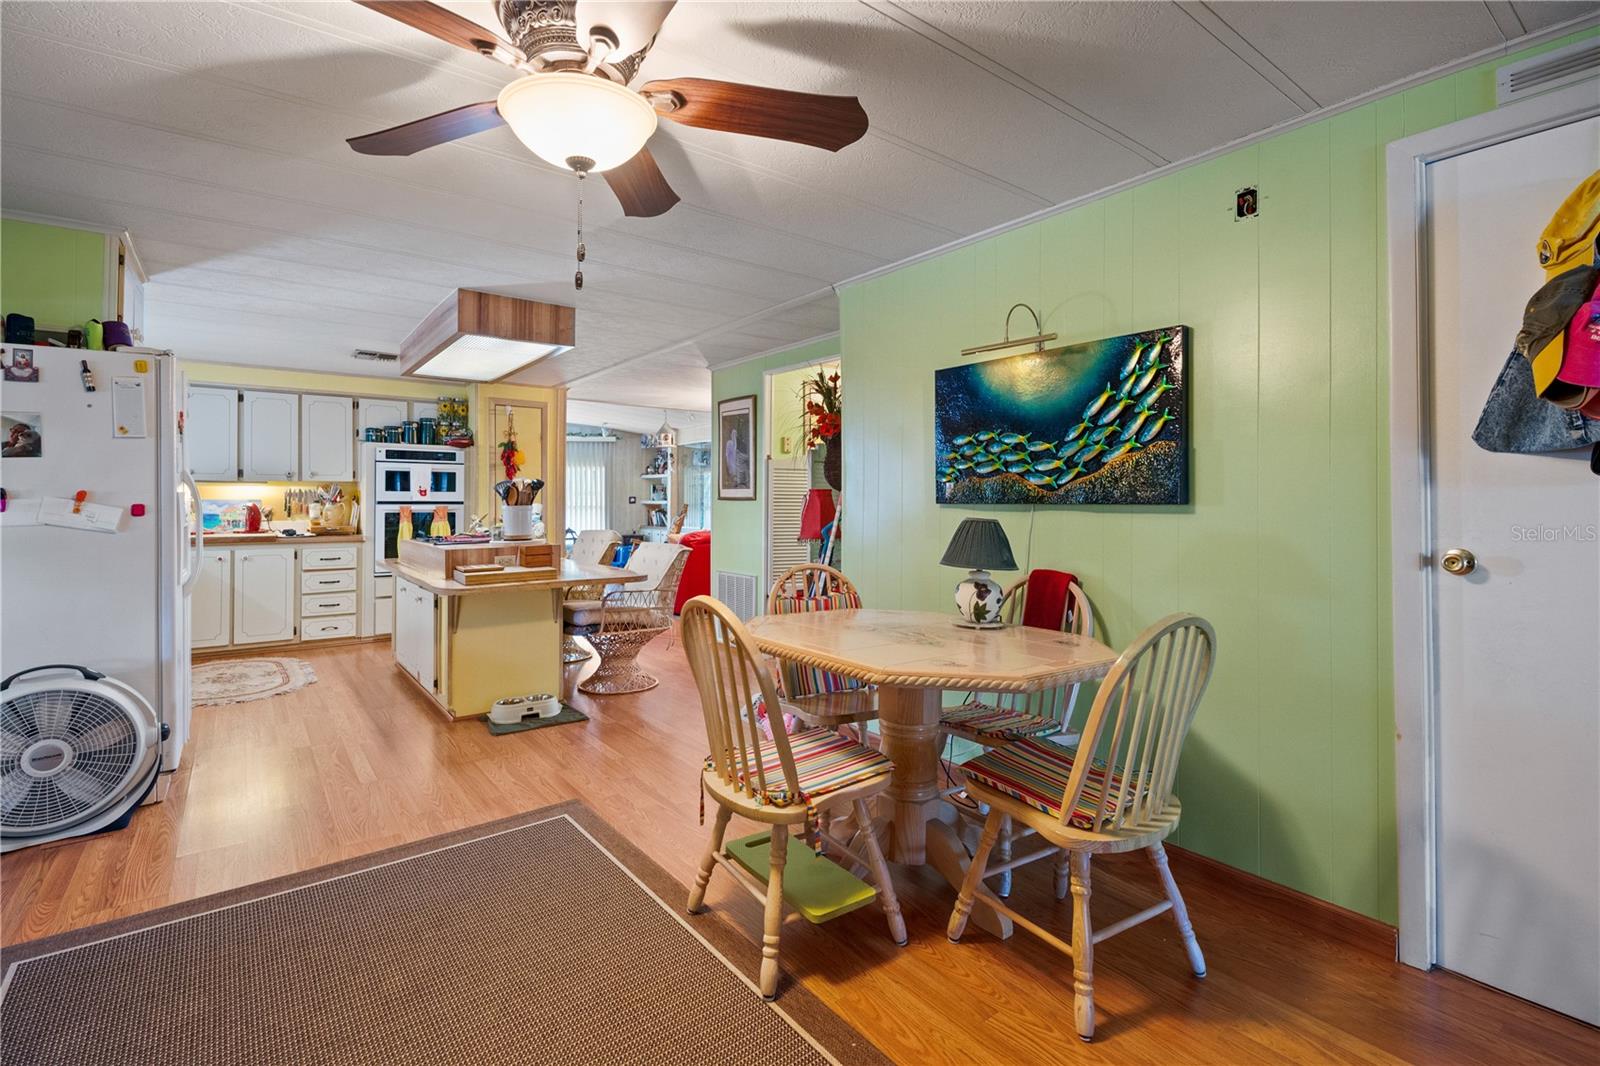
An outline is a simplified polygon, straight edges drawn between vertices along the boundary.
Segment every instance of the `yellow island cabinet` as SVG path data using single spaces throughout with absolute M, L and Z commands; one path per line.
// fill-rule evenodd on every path
M 568 588 L 584 585 L 629 583 L 644 580 L 645 575 L 624 570 L 575 563 L 561 558 L 555 546 L 510 542 L 462 545 L 401 541 L 399 559 L 387 561 L 395 577 L 393 651 L 395 664 L 450 718 L 483 717 L 500 698 L 538 693 L 560 694 L 562 681 L 563 601 Z M 495 563 L 505 566 L 501 571 L 464 569 Z

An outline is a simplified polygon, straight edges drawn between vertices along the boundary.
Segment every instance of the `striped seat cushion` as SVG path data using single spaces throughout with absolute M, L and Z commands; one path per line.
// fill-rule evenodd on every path
M 1023 739 L 990 750 L 962 764 L 965 776 L 1052 816 L 1060 817 L 1064 794 L 1074 763 L 1076 751 L 1046 741 Z M 1097 829 L 1093 821 L 1106 782 L 1106 767 L 1097 759 L 1092 765 L 1081 795 L 1068 820 L 1075 828 L 1092 831 Z M 1113 772 L 1110 786 L 1114 793 L 1121 789 L 1122 775 Z M 1106 813 L 1108 818 L 1115 814 L 1114 802 Z
M 780 677 L 785 695 L 793 700 L 815 695 L 856 690 L 864 687 L 860 681 L 824 670 L 787 661 L 780 661 Z M 777 601 L 775 614 L 791 614 L 861 608 L 859 596 L 852 592 L 836 592 L 828 594 L 806 597 L 784 597 Z
M 984 745 L 996 745 L 1006 741 L 1051 734 L 1060 731 L 1062 725 L 1055 719 L 999 707 L 979 702 L 974 702 L 946 709 L 941 714 L 940 725 L 945 730 Z
M 799 794 L 790 794 L 785 783 L 779 754 L 774 745 L 765 745 L 762 754 L 762 774 L 768 786 L 761 799 L 775 806 L 787 806 L 801 802 L 811 804 L 821 797 L 891 772 L 894 766 L 886 756 L 847 738 L 832 729 L 803 729 L 788 736 L 795 764 Z M 749 787 L 746 775 L 739 772 L 740 784 Z

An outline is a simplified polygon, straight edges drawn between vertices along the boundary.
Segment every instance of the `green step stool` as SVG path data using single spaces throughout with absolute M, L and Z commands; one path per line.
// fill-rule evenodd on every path
M 869 905 L 876 896 L 875 888 L 825 857 L 817 856 L 803 839 L 789 833 L 787 844 L 788 851 L 783 880 L 783 897 L 787 904 L 813 924 L 819 924 Z M 762 882 L 767 882 L 770 870 L 770 837 L 768 833 L 760 833 L 727 843 L 724 848 L 732 859 Z

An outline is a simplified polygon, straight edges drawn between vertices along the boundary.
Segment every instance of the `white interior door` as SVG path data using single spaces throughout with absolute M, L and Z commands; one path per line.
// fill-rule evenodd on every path
M 1434 163 L 1429 168 L 1430 347 L 1437 682 L 1437 883 L 1439 964 L 1591 1023 L 1600 1023 L 1600 589 L 1600 480 L 1588 470 L 1588 449 L 1541 455 L 1492 454 L 1477 448 L 1470 435 L 1520 326 L 1523 304 L 1544 281 L 1535 256 L 1535 242 L 1558 203 L 1600 163 L 1600 119 L 1588 119 Z M 1452 547 L 1474 552 L 1476 571 L 1452 577 L 1436 565 Z

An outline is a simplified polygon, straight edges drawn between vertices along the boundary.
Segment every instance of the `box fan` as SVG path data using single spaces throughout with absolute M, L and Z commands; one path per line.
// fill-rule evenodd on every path
M 149 792 L 160 769 L 160 745 L 164 728 L 146 700 L 128 685 L 81 666 L 54 664 L 22 671 L 0 681 L 0 852 L 125 825 L 133 810 Z M 47 671 L 71 671 L 78 675 L 19 679 Z

